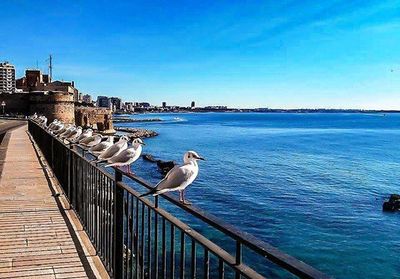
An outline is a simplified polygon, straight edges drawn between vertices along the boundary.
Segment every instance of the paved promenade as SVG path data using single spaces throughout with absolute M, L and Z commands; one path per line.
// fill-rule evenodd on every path
M 77 228 L 68 221 L 67 215 L 58 198 L 53 197 L 52 188 L 27 133 L 27 126 L 25 125 L 10 132 L 4 137 L 0 152 L 0 170 L 2 169 L 0 180 L 0 278 L 97 278 L 99 273 L 93 267 L 91 255 L 81 245 L 75 233 Z

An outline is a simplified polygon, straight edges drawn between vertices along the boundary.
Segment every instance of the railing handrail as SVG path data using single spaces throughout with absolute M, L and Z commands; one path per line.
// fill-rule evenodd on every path
M 242 244 L 263 257 L 294 274 L 302 278 L 332 278 L 311 266 L 281 251 L 277 248 L 259 239 L 251 234 L 247 233 L 211 214 L 195 206 L 181 203 L 176 197 L 167 193 L 159 195 L 176 206 L 177 206 L 193 216 L 208 224 L 214 228 Z M 163 210 L 156 206 L 147 198 L 138 197 L 138 192 L 133 189 L 123 182 L 116 182 L 116 186 L 119 187 L 138 198 L 150 207 L 154 207 L 158 210 Z M 133 174 L 123 173 L 118 169 L 113 168 L 118 172 L 148 189 L 153 189 L 152 185 L 144 179 Z M 76 150 L 72 147 L 71 151 L 82 159 L 93 166 L 103 174 L 114 181 L 115 177 L 103 169 L 99 167 L 92 161 L 83 156 Z M 64 142 L 50 133 L 35 122 L 30 120 L 45 131 L 48 134 L 68 148 Z M 180 221 L 165 211 L 161 211 L 159 213 L 166 213 L 180 222 Z M 226 262 L 229 263 L 229 258 Z

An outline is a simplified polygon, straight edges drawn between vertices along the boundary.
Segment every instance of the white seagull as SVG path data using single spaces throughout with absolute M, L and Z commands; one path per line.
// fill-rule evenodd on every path
M 54 130 L 54 134 L 57 136 L 61 136 L 61 134 L 62 134 L 72 127 L 74 126 L 71 124 L 67 124 L 63 126 L 60 129 Z
M 113 136 L 109 136 L 106 141 L 103 141 L 94 146 L 93 146 L 89 149 L 89 153 L 90 152 L 96 155 L 99 154 L 100 154 L 106 150 L 114 144 L 114 138 Z
M 180 166 L 176 166 L 170 170 L 164 178 L 151 190 L 149 192 L 140 196 L 146 196 L 151 194 L 155 196 L 168 192 L 173 191 L 179 191 L 179 200 L 184 204 L 191 204 L 185 201 L 184 194 L 185 189 L 195 180 L 197 176 L 199 171 L 198 160 L 206 160 L 201 157 L 194 151 L 189 151 L 185 153 L 183 158 L 184 164 Z
M 120 153 L 108 159 L 108 163 L 105 167 L 117 166 L 118 167 L 126 166 L 128 169 L 128 173 L 131 173 L 131 170 L 130 165 L 136 161 L 140 156 L 142 151 L 142 146 L 145 145 L 143 141 L 139 138 L 135 139 L 134 139 L 132 143 L 132 147 L 128 148 L 124 150 Z
M 84 131 L 77 137 L 71 142 L 75 143 L 79 143 L 82 140 L 86 138 L 91 137 L 93 133 L 93 130 L 90 128 L 89 128 Z
M 100 143 L 102 139 L 102 136 L 98 134 L 94 135 L 93 135 L 80 140 L 79 143 L 81 145 L 85 147 L 91 147 L 96 145 Z
M 69 137 L 72 132 L 76 130 L 76 127 L 72 125 L 63 132 L 59 134 L 59 137 L 62 139 Z
M 127 136 L 122 136 L 117 143 L 114 144 L 107 149 L 98 156 L 98 160 L 96 161 L 97 163 L 104 160 L 107 160 L 114 156 L 119 154 L 120 153 L 128 147 L 128 142 L 129 140 Z
M 79 126 L 69 134 L 68 137 L 65 138 L 67 141 L 72 142 L 82 134 L 82 127 Z
M 47 128 L 50 132 L 57 124 L 58 126 L 58 122 L 60 122 L 56 119 L 55 119 L 49 124 L 49 126 Z

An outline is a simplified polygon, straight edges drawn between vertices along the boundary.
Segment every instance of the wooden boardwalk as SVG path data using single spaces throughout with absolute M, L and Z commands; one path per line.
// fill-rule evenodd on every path
M 54 198 L 50 181 L 46 176 L 43 168 L 27 133 L 26 125 L 9 132 L 4 138 L 0 152 L 0 170 L 2 169 L 0 180 L 0 278 L 98 278 L 103 272 L 96 270 L 92 254 L 82 245 L 79 231 L 70 219 L 58 197 Z

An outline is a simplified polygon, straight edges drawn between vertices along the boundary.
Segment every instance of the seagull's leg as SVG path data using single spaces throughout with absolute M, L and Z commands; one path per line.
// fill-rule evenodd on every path
M 183 191 L 179 190 L 179 201 L 182 203 L 184 203 Z
M 182 198 L 183 204 L 187 205 L 191 205 L 191 203 L 187 201 L 185 201 L 185 196 L 184 198 L 185 190 L 186 189 L 182 190 Z

